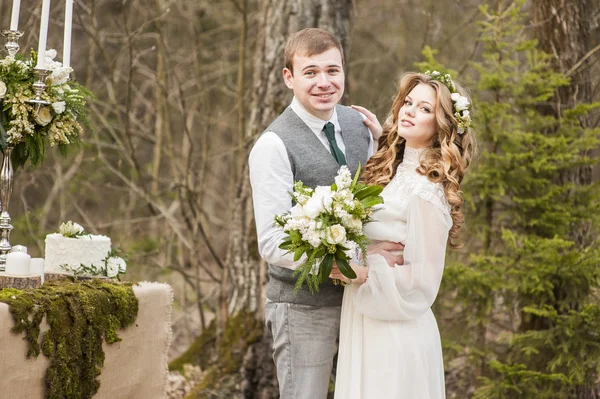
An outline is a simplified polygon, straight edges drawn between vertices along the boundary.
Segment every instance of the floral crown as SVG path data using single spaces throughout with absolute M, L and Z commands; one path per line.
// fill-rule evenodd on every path
M 470 103 L 467 97 L 461 95 L 456 88 L 449 74 L 443 74 L 438 71 L 431 72 L 429 70 L 424 73 L 429 75 L 432 79 L 441 82 L 449 89 L 453 103 L 454 116 L 458 124 L 458 134 L 463 134 L 471 124 L 471 118 L 469 110 L 470 108 Z

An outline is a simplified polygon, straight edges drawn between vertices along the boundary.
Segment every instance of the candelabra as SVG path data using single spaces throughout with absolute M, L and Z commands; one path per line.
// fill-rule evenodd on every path
M 8 209 L 12 193 L 13 173 L 13 169 L 11 159 L 12 148 L 9 146 L 4 151 L 4 157 L 1 169 L 0 170 L 0 203 L 1 207 L 0 218 L 0 271 L 4 271 L 6 263 L 6 254 L 10 251 L 11 247 L 9 240 L 9 236 L 13 228 L 11 224 L 11 218 L 8 212 Z
M 2 35 L 4 35 L 7 39 L 5 46 L 10 58 L 14 58 L 18 51 L 19 51 L 20 47 L 18 43 L 19 38 L 23 35 L 24 32 L 16 30 L 2 30 Z
M 9 240 L 10 234 L 13 228 L 8 210 L 12 194 L 13 182 L 13 167 L 11 157 L 13 149 L 10 143 L 4 150 L 4 156 L 0 172 L 0 272 L 5 270 L 6 260 L 6 256 L 12 247 Z M 45 81 L 49 71 L 41 68 L 34 69 L 35 79 L 33 86 L 35 97 L 27 102 L 34 104 L 36 112 L 39 112 L 42 105 L 47 105 L 50 103 L 42 98 L 46 85 Z M 19 38 L 23 35 L 23 31 L 13 30 L 3 30 L 2 33 L 7 39 L 5 46 L 9 58 L 14 60 L 15 56 L 20 48 L 18 42 Z

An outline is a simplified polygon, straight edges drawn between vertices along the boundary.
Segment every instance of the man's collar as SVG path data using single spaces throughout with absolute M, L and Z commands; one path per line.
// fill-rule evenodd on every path
M 333 123 L 336 129 L 340 129 L 339 126 L 336 107 L 334 108 L 332 116 L 329 120 L 323 120 L 311 114 L 302 107 L 295 97 L 294 97 L 291 103 L 291 108 L 310 129 L 318 135 L 323 129 L 326 123 L 330 122 Z

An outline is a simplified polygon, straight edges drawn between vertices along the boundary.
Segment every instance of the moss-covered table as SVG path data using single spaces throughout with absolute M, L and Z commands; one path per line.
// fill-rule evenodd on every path
M 111 344 L 102 344 L 105 355 L 104 364 L 99 378 L 101 386 L 93 399 L 116 399 L 125 398 L 156 399 L 163 398 L 167 375 L 167 353 L 170 342 L 172 292 L 169 285 L 156 283 L 140 283 L 132 287 L 139 304 L 138 314 L 134 324 L 123 330 L 117 331 L 121 341 Z M 45 397 L 45 376 L 50 361 L 42 353 L 35 359 L 27 359 L 28 345 L 23 333 L 17 334 L 10 332 L 15 323 L 6 303 L 0 303 L 0 397 L 15 399 L 41 399 Z M 42 331 L 49 329 L 46 323 L 42 323 Z

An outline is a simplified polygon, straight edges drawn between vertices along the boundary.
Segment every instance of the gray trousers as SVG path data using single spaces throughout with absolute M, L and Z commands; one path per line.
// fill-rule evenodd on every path
M 266 324 L 273 336 L 273 357 L 276 367 L 281 399 L 326 399 L 335 356 L 337 352 L 341 310 L 341 306 L 317 308 L 313 306 L 288 303 L 278 303 L 267 300 L 265 311 Z

